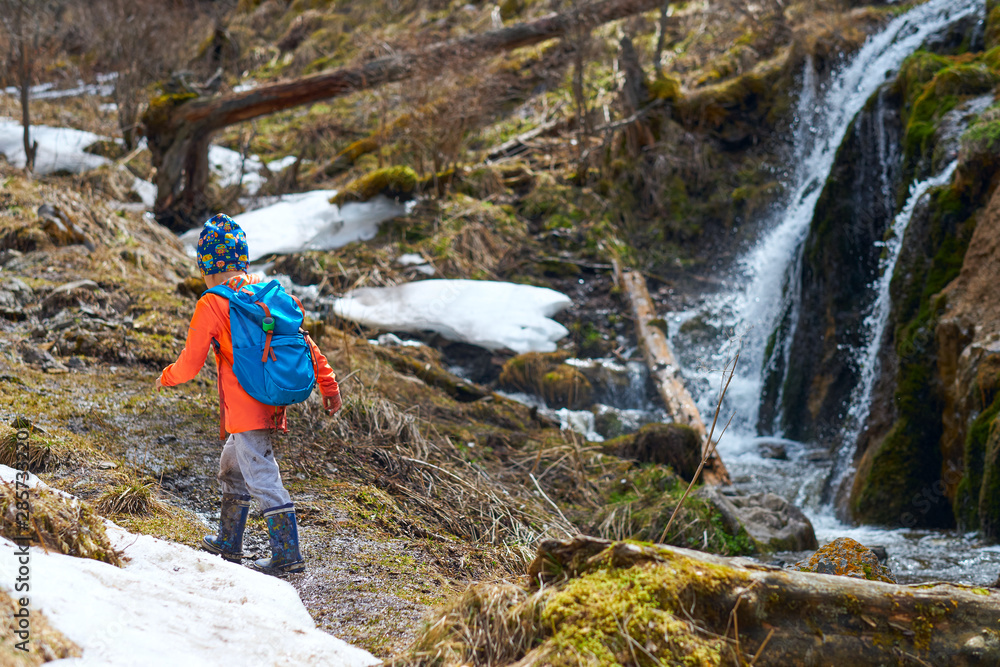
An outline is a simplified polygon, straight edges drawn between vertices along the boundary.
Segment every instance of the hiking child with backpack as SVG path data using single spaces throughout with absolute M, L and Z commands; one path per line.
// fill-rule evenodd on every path
M 218 536 L 205 536 L 201 547 L 232 562 L 241 562 L 243 537 L 251 497 L 257 500 L 267 524 L 272 557 L 255 561 L 255 567 L 272 575 L 304 571 L 293 502 L 283 484 L 274 455 L 277 429 L 287 432 L 285 406 L 305 400 L 317 383 L 322 394 L 324 409 L 331 415 L 342 406 L 337 380 L 324 355 L 301 327 L 304 315 L 300 301 L 286 294 L 277 281 L 266 282 L 259 276 L 247 273 L 248 250 L 244 231 L 228 216 L 220 213 L 206 222 L 198 240 L 197 260 L 208 289 L 197 303 L 188 331 L 185 347 L 176 362 L 166 367 L 156 381 L 156 391 L 194 379 L 206 361 L 209 350 L 214 348 L 217 367 L 220 416 L 220 439 L 224 439 L 218 478 L 223 492 Z

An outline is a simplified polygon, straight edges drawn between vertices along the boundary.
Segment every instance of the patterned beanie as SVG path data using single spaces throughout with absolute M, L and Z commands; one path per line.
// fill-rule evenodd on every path
M 206 222 L 200 234 L 197 249 L 199 267 L 205 275 L 209 275 L 229 271 L 244 270 L 248 264 L 248 249 L 245 233 L 235 221 L 227 215 L 219 213 Z

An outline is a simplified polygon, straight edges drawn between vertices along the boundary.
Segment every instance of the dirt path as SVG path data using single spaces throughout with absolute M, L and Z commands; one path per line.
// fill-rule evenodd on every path
M 7 385 L 0 386 L 0 397 L 5 397 L 4 418 L 25 414 L 57 441 L 64 431 L 68 440 L 80 439 L 93 447 L 92 452 L 82 448 L 42 478 L 91 501 L 127 474 L 155 481 L 159 497 L 168 504 L 168 513 L 185 514 L 188 524 L 181 531 L 174 523 L 150 522 L 148 532 L 194 546 L 200 533 L 211 533 L 217 528 L 219 489 L 215 477 L 221 445 L 217 435 L 215 387 L 206 372 L 196 381 L 154 397 L 151 390 L 155 372 L 139 368 L 94 367 L 61 375 L 22 373 L 20 367 L 9 369 L 27 382 L 17 393 L 5 392 Z M 307 573 L 288 576 L 319 628 L 385 658 L 411 642 L 430 606 L 441 601 L 446 593 L 463 584 L 447 577 L 439 561 L 419 542 L 382 534 L 370 510 L 356 501 L 358 487 L 332 466 L 324 476 L 306 476 L 278 451 L 279 464 L 299 512 L 303 550 L 307 563 Z M 248 557 L 257 558 L 270 555 L 263 518 L 251 515 L 244 545 Z M 126 524 L 128 517 L 110 517 Z

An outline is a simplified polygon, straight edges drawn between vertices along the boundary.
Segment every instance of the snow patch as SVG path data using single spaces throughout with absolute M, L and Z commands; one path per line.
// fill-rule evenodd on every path
M 106 138 L 93 133 L 74 129 L 52 127 L 41 125 L 33 125 L 30 129 L 31 140 L 39 145 L 36 154 L 34 174 L 45 175 L 57 172 L 79 173 L 100 167 L 108 162 L 107 158 L 86 153 L 83 149 L 97 141 Z M 23 125 L 12 120 L 0 118 L 0 151 L 15 168 L 24 168 L 26 160 L 23 142 Z
M 426 280 L 389 287 L 356 289 L 334 302 L 333 309 L 336 314 L 366 326 L 385 330 L 414 332 L 423 331 L 437 332 L 449 340 L 468 343 L 489 349 L 508 348 L 518 353 L 533 351 L 548 352 L 556 350 L 556 342 L 568 334 L 568 330 L 550 317 L 572 304 L 568 296 L 554 290 L 527 285 L 490 281 L 462 280 Z
M 52 99 L 86 95 L 92 95 L 100 97 L 109 97 L 114 91 L 114 83 L 117 78 L 117 73 L 97 74 L 97 83 L 87 84 L 81 80 L 77 81 L 76 86 L 70 88 L 60 89 L 55 89 L 55 83 L 44 83 L 29 87 L 29 98 L 33 100 Z M 3 89 L 4 94 L 14 96 L 20 95 L 20 89 L 14 85 Z
M 108 522 L 108 532 L 115 546 L 131 559 L 123 569 L 97 561 L 52 553 L 30 547 L 31 609 L 43 612 L 55 627 L 83 648 L 83 658 L 64 660 L 60 665 L 288 665 L 321 664 L 363 667 L 380 663 L 375 657 L 317 629 L 293 587 L 287 582 L 182 545 L 130 533 Z M 9 593 L 17 575 L 17 558 L 0 558 L 0 583 Z M 0 465 L 0 478 L 12 482 L 17 471 Z M 0 550 L 12 555 L 16 545 L 0 537 Z
M 234 217 L 246 233 L 250 262 L 270 254 L 292 253 L 308 249 L 326 250 L 343 246 L 349 243 L 373 238 L 382 222 L 406 213 L 407 207 L 385 197 L 378 197 L 368 202 L 346 204 L 342 209 L 330 203 L 329 199 L 336 194 L 336 190 L 320 190 L 284 196 L 270 205 Z M 201 230 L 196 228 L 181 235 L 181 241 L 191 247 L 195 248 Z

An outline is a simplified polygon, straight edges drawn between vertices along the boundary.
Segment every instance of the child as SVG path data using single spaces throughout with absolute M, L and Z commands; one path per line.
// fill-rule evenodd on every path
M 199 299 L 189 327 L 185 348 L 176 362 L 165 368 L 156 382 L 156 390 L 186 382 L 194 378 L 205 363 L 209 349 L 215 347 L 220 407 L 220 440 L 230 434 L 222 450 L 218 477 L 223 493 L 218 536 L 205 536 L 201 548 L 238 563 L 242 557 L 242 542 L 251 496 L 256 499 L 267 522 L 272 558 L 255 561 L 256 568 L 271 574 L 304 571 L 305 566 L 299 550 L 297 527 L 293 504 L 281 480 L 274 454 L 277 428 L 287 432 L 284 408 L 265 405 L 249 395 L 239 383 L 234 372 L 228 299 L 214 294 L 206 294 Z M 246 274 L 248 250 L 244 231 L 227 215 L 219 214 L 205 223 L 198 242 L 198 262 L 208 289 L 224 284 L 237 291 L 244 285 L 262 282 L 261 276 Z M 336 413 L 342 403 L 336 378 L 325 357 L 310 338 L 306 337 L 311 351 L 316 379 L 323 397 L 323 405 L 328 414 Z

